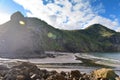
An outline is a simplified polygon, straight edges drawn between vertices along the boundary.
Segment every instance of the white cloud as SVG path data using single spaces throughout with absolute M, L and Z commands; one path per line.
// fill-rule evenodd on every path
M 118 20 L 116 19 L 113 21 L 109 19 L 99 16 L 95 16 L 92 20 L 90 20 L 88 24 L 87 23 L 86 27 L 90 25 L 95 23 L 99 23 L 111 29 L 113 29 L 117 26 L 119 25 L 118 22 Z
M 120 32 L 120 27 L 119 27 L 115 30 L 118 32 Z
M 98 3 L 100 4 L 95 6 L 97 7 L 92 7 L 95 13 L 105 13 L 105 11 L 104 7 L 102 3 Z
M 10 14 L 0 12 L 0 24 L 2 24 L 10 20 Z
M 73 2 L 69 2 L 69 0 L 55 0 L 55 2 L 54 3 L 50 3 L 46 5 L 43 4 L 43 1 L 45 0 L 12 0 L 19 4 L 23 6 L 25 10 L 29 10 L 31 12 L 27 12 L 27 15 L 30 17 L 37 17 L 45 21 L 49 24 L 57 28 L 64 29 L 80 29 L 85 28 L 90 25 L 97 23 L 103 24 L 104 25 L 112 29 L 113 29 L 119 25 L 117 20 L 111 20 L 98 15 L 98 13 L 105 13 L 104 7 L 103 7 L 102 3 L 101 3 L 94 8 L 89 4 L 92 3 L 88 0 L 70 0 Z M 60 6 L 61 4 L 62 6 L 62 7 Z M 64 22 L 67 21 L 66 23 Z M 74 2 L 74 6 L 73 4 Z

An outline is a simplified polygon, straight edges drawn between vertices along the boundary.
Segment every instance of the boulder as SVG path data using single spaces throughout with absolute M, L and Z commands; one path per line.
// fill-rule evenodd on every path
M 81 71 L 76 70 L 72 70 L 74 71 L 71 71 L 71 78 L 74 79 L 74 78 L 79 80 L 79 78 L 83 75 L 79 72 Z
M 67 76 L 66 72 L 62 71 L 59 73 L 64 76 Z
M 40 70 L 42 74 L 42 76 L 41 74 L 42 78 L 46 80 L 50 75 L 50 72 L 46 70 Z
M 81 76 L 79 80 L 91 80 L 90 77 L 90 75 L 89 75 L 85 73 L 82 75 L 82 78 Z
M 53 75 L 57 74 L 57 71 L 55 70 L 53 70 L 49 72 L 49 75 Z
M 23 75 L 17 75 L 16 78 L 16 80 L 25 80 L 25 76 Z
M 99 69 L 92 72 L 91 75 L 92 76 L 94 80 L 99 80 L 97 79 L 104 80 L 115 80 L 116 76 L 117 78 L 118 76 L 112 69 L 102 68 L 103 69 Z
M 6 74 L 9 70 L 10 69 L 6 66 L 2 65 L 0 65 L 0 80 L 4 77 L 3 76 L 7 75 Z
M 42 75 L 42 73 L 38 67 L 34 64 L 28 62 L 24 62 L 20 64 L 11 68 L 6 75 L 5 75 L 3 80 L 32 80 L 41 79 Z
M 120 77 L 116 77 L 115 80 L 120 80 Z
M 62 75 L 58 73 L 55 74 L 50 76 L 45 80 L 66 80 L 66 78 Z

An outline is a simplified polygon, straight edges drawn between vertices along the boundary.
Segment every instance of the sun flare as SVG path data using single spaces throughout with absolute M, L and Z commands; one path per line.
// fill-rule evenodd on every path
M 23 21 L 19 21 L 19 24 L 24 25 L 25 25 L 25 22 Z

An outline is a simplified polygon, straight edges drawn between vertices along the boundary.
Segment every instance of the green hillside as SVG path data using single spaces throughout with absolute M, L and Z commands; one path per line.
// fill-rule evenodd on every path
M 10 21 L 0 26 L 4 26 L 6 25 L 10 27 L 14 26 L 19 25 L 21 26 L 19 27 L 24 27 L 28 29 L 34 36 L 31 37 L 34 39 L 34 45 L 38 45 L 37 46 L 38 49 L 42 49 L 46 51 L 59 51 L 76 52 L 120 52 L 120 33 L 107 28 L 107 27 L 104 26 L 99 24 L 94 24 L 83 30 L 61 30 L 54 28 L 53 27 L 49 25 L 45 22 L 36 18 L 27 18 L 29 17 L 20 18 L 16 18 L 18 15 L 18 13 L 16 13 L 12 15 L 12 17 Z M 23 25 L 22 23 L 21 25 L 16 22 L 15 23 L 16 19 L 18 20 L 16 21 L 23 21 Z M 14 18 L 15 20 L 13 20 Z M 12 23 L 12 26 L 11 25 Z
M 38 22 L 37 26 L 35 26 L 32 24 L 34 27 L 34 28 L 38 29 L 38 32 L 36 32 L 36 31 L 32 29 L 34 33 L 38 34 L 37 35 L 36 37 L 37 41 L 39 39 L 38 43 L 41 45 L 44 50 L 51 51 L 60 51 L 77 52 L 116 52 L 120 51 L 120 33 L 118 33 L 99 24 L 96 24 L 92 25 L 87 28 L 83 30 L 62 30 L 56 29 L 46 23 L 45 22 L 38 19 L 36 19 L 37 21 L 34 22 Z M 35 20 L 34 18 L 29 18 L 30 22 L 34 21 Z

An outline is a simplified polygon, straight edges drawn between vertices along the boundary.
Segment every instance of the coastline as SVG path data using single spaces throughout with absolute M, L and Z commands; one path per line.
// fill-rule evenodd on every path
M 79 60 L 78 58 L 77 61 L 75 55 L 77 54 L 69 53 L 71 54 L 67 53 L 61 53 L 59 54 L 53 53 L 55 57 L 38 58 L 34 58 L 20 59 L 4 59 L 6 58 L 2 59 L 1 57 L 1 65 L 5 66 L 10 69 L 15 66 L 19 64 L 24 62 L 29 63 L 29 62 L 34 64 L 41 70 L 47 70 L 48 72 L 55 71 L 58 73 L 63 72 L 61 71 L 68 72 L 69 72 L 77 70 L 83 74 L 85 73 L 86 74 L 91 74 L 91 72 L 96 70 L 99 69 L 103 68 L 110 69 L 114 70 L 116 74 L 120 76 L 120 69 L 119 67 L 117 68 L 111 65 L 103 63 L 101 65 L 101 62 L 95 61 L 93 60 L 97 60 L 101 61 L 101 59 L 91 58 L 87 56 L 88 57 L 81 56 L 83 57 L 79 56 Z

